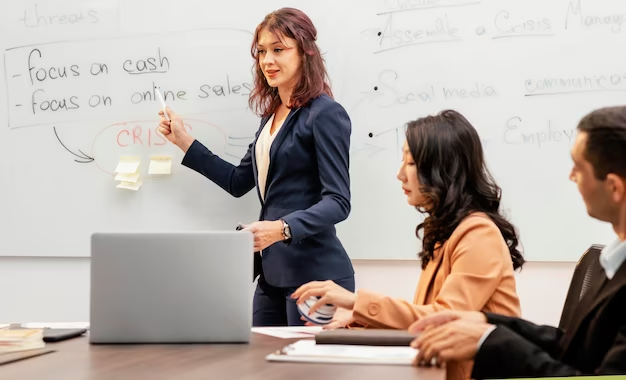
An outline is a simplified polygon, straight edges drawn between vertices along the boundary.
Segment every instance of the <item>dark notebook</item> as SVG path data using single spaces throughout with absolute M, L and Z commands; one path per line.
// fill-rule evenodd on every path
M 84 328 L 69 328 L 65 329 L 61 328 L 47 328 L 43 330 L 43 338 L 44 342 L 57 342 L 81 336 L 87 332 L 88 330 Z
M 333 344 L 356 345 L 385 346 L 408 346 L 419 335 L 410 333 L 406 330 L 374 329 L 338 329 L 334 330 L 323 331 L 317 334 L 315 338 L 316 344 Z

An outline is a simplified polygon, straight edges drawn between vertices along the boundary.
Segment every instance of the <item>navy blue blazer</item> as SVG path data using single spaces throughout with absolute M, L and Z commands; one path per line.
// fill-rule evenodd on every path
M 255 150 L 258 137 L 269 117 L 263 118 L 254 140 L 237 167 L 217 156 L 196 140 L 190 147 L 182 161 L 183 165 L 205 176 L 235 197 L 241 197 L 256 186 L 261 206 L 259 220 L 272 221 L 282 219 L 289 224 L 292 236 L 290 242 L 278 242 L 263 250 L 262 258 L 255 252 L 255 262 L 262 260 L 263 279 L 274 287 L 296 287 L 313 280 L 334 280 L 352 276 L 354 272 L 350 259 L 336 234 L 335 225 L 348 217 L 351 208 L 350 199 L 349 157 L 351 122 L 344 108 L 327 95 L 322 95 L 301 108 L 292 108 L 273 142 L 270 151 L 270 164 L 266 181 L 265 202 L 261 198 L 259 190 Z M 254 279 L 259 273 L 259 265 L 255 265 Z

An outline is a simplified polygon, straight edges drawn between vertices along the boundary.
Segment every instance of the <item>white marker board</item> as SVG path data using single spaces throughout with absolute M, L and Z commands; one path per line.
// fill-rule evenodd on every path
M 3 53 L 0 104 L 4 127 L 0 129 L 2 189 L 0 256 L 89 256 L 89 236 L 94 231 L 137 230 L 233 229 L 237 223 L 256 220 L 260 206 L 255 191 L 237 200 L 203 177 L 179 165 L 183 154 L 156 132 L 160 105 L 151 88 L 159 85 L 172 108 L 183 114 L 193 135 L 226 160 L 236 164 L 244 154 L 260 121 L 246 106 L 252 81 L 250 47 L 253 30 L 268 12 L 286 5 L 303 9 L 315 22 L 337 100 L 346 108 L 353 122 L 351 153 L 352 213 L 337 229 L 352 259 L 415 259 L 419 244 L 414 231 L 422 216 L 407 204 L 397 179 L 404 122 L 449 108 L 462 111 L 480 132 L 490 168 L 503 190 L 503 207 L 518 229 L 528 261 L 575 261 L 591 243 L 606 243 L 614 237 L 610 227 L 589 218 L 574 184 L 567 179 L 571 164 L 569 152 L 579 118 L 597 107 L 623 104 L 626 93 L 626 3 L 619 0 L 448 0 L 204 2 L 196 0 L 166 1 L 55 1 L 43 2 L 16 1 L 2 6 L 0 44 Z M 121 155 L 140 155 L 143 186 L 136 192 L 116 188 L 113 171 Z M 150 155 L 173 155 L 172 175 L 152 176 L 147 173 Z

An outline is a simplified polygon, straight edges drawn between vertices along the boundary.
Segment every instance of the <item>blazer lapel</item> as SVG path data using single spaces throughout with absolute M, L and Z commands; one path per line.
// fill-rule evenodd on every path
M 291 110 L 277 134 L 270 148 L 270 160 L 267 175 L 265 190 L 265 195 L 266 199 L 271 183 L 270 179 L 272 166 L 275 161 L 276 157 L 281 145 L 285 139 L 290 129 L 294 126 L 293 119 L 294 117 L 301 108 L 296 108 Z
M 441 264 L 443 255 L 443 249 L 440 249 L 439 252 L 435 251 L 435 255 L 431 259 L 431 260 L 427 266 L 423 271 L 421 275 L 418 283 L 418 287 L 415 298 L 414 303 L 417 305 L 424 305 L 425 303 L 427 294 L 438 270 Z
M 291 110 L 277 134 L 274 140 L 270 149 L 270 166 L 274 160 L 279 149 L 289 131 L 293 126 L 294 123 L 291 122 L 296 113 L 300 110 L 300 108 L 296 108 Z M 268 172 L 269 175 L 269 169 Z
M 609 297 L 626 284 L 626 265 L 622 265 L 612 279 L 608 280 L 602 266 L 598 265 L 598 272 L 593 275 L 597 279 L 580 301 L 579 305 L 575 308 L 573 317 L 569 325 L 565 327 L 566 331 L 562 343 L 563 352 L 565 352 L 586 318 Z
M 251 159 L 253 168 L 254 180 L 256 184 L 257 192 L 258 197 L 262 205 L 264 205 L 263 199 L 262 199 L 259 187 L 258 186 L 258 169 L 256 157 L 256 148 L 258 139 L 261 135 L 266 124 L 270 117 L 264 117 L 261 121 L 260 128 L 253 142 L 251 154 Z

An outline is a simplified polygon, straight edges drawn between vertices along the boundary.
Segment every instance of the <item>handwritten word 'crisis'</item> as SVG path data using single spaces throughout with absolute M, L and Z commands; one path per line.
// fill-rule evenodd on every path
M 121 147 L 126 147 L 130 145 L 138 145 L 150 147 L 165 145 L 168 141 L 158 130 L 158 126 L 153 129 L 147 128 L 138 125 L 134 127 L 122 129 L 116 136 L 116 143 Z M 192 127 L 186 123 L 185 128 L 191 133 Z

